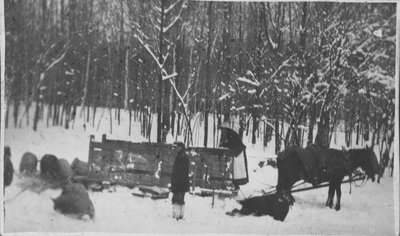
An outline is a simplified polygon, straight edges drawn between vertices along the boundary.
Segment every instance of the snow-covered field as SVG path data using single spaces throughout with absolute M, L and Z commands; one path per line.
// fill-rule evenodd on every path
M 228 216 L 224 213 L 240 206 L 235 199 L 216 199 L 213 207 L 211 197 L 202 197 L 186 194 L 186 204 L 185 219 L 181 221 L 173 220 L 171 199 L 154 200 L 132 196 L 130 188 L 118 187 L 114 191 L 88 192 L 96 210 L 96 221 L 83 221 L 70 218 L 54 211 L 51 197 L 57 197 L 62 190 L 47 190 L 39 194 L 28 190 L 20 192 L 23 180 L 16 175 L 11 186 L 6 188 L 4 197 L 5 216 L 4 229 L 5 233 L 31 232 L 104 232 L 108 234 L 121 233 L 187 233 L 262 234 L 290 234 L 391 235 L 395 234 L 394 223 L 393 179 L 388 177 L 388 169 L 380 184 L 368 182 L 362 187 L 352 187 L 352 193 L 349 195 L 349 184 L 342 184 L 342 207 L 340 211 L 335 211 L 324 206 L 327 195 L 327 188 L 323 188 L 294 194 L 296 201 L 284 222 L 279 222 L 268 216 L 257 217 L 253 216 Z M 39 130 L 35 132 L 30 128 L 17 128 L 11 127 L 5 130 L 5 144 L 11 147 L 13 166 L 17 169 L 23 153 L 29 151 L 40 157 L 45 154 L 54 154 L 71 162 L 76 157 L 84 161 L 88 160 L 89 136 L 94 133 L 97 139 L 101 139 L 101 134 L 106 133 L 109 138 L 140 142 L 146 140 L 140 136 L 139 123 L 134 123 L 132 130 L 134 134 L 129 138 L 127 117 L 123 115 L 121 125 L 113 124 L 113 133 L 109 134 L 109 123 L 105 114 L 101 123 L 99 131 L 88 125 L 85 132 L 79 118 L 71 131 L 57 127 L 45 128 L 45 122 L 39 124 Z M 260 168 L 257 163 L 275 155 L 272 150 L 273 142 L 266 150 L 259 144 L 254 146 L 249 143 L 249 139 L 245 136 L 244 141 L 247 146 L 250 178 L 250 183 L 242 187 L 238 198 L 259 194 L 261 189 L 276 185 L 277 171 L 269 166 Z M 155 138 L 155 127 L 152 131 Z M 342 145 L 338 141 L 337 146 Z

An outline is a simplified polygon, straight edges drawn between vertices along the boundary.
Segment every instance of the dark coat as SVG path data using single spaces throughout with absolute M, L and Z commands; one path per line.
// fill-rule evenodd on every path
M 235 209 L 231 212 L 226 213 L 229 215 L 234 215 L 238 213 L 242 215 L 248 215 L 253 214 L 257 216 L 268 215 L 272 216 L 275 220 L 284 221 L 289 211 L 289 206 L 288 202 L 284 200 L 279 198 L 275 193 L 274 195 L 270 195 L 251 197 L 238 202 L 242 205 L 241 210 Z
M 89 195 L 83 185 L 79 183 L 70 183 L 63 187 L 63 191 L 59 197 L 53 200 L 54 204 L 54 210 L 58 211 L 63 214 L 76 215 L 80 219 L 86 214 L 91 218 L 89 219 L 94 219 L 95 215 L 95 210 L 92 202 L 89 197 Z
M 41 176 L 51 178 L 58 178 L 59 168 L 58 159 L 56 156 L 48 154 L 46 154 L 41 158 L 40 162 Z
M 59 171 L 59 177 L 62 179 L 70 179 L 72 178 L 74 174 L 71 167 L 68 162 L 67 160 L 63 159 L 58 159 Z
M 237 186 L 247 184 L 248 182 L 248 171 L 247 162 L 246 147 L 243 143 L 241 138 L 238 133 L 231 129 L 232 128 L 220 127 L 221 131 L 221 135 L 220 146 L 223 147 L 227 148 L 231 150 L 233 155 L 236 157 L 241 153 L 243 152 L 244 158 L 244 164 L 243 168 L 245 168 L 246 173 L 246 177 L 244 178 L 237 178 L 234 176 L 233 182 L 236 188 Z
M 36 156 L 33 153 L 27 152 L 23 154 L 20 164 L 19 171 L 21 173 L 25 173 L 23 172 L 30 174 L 35 173 L 37 169 L 38 160 Z
M 229 128 L 220 127 L 222 133 L 221 134 L 220 146 L 223 147 L 231 149 L 233 151 L 233 155 L 236 156 L 246 149 L 246 147 L 243 143 L 241 137 L 233 130 Z
M 189 178 L 189 159 L 185 152 L 185 151 L 184 147 L 178 154 L 176 158 L 175 159 L 173 166 L 171 180 L 171 190 L 173 193 L 178 192 L 188 192 L 189 190 L 190 185 Z
M 10 158 L 11 158 L 11 154 L 10 149 L 9 147 L 5 147 L 4 150 L 4 177 L 3 175 L 4 181 L 4 187 L 10 185 L 13 179 L 14 170 L 13 165 Z

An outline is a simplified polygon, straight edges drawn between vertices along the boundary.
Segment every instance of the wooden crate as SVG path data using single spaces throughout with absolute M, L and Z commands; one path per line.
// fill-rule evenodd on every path
M 113 140 L 108 140 L 104 134 L 101 142 L 94 142 L 94 136 L 90 136 L 89 155 L 88 163 L 90 172 L 99 173 L 112 183 L 120 184 L 128 186 L 141 185 L 150 186 L 169 187 L 174 160 L 181 148 L 175 145 L 160 143 L 134 143 L 125 141 Z M 233 156 L 231 150 L 224 148 L 210 148 L 188 147 L 186 150 L 190 160 L 190 166 L 189 170 L 191 185 L 195 187 L 214 189 L 230 189 L 232 186 L 232 164 Z

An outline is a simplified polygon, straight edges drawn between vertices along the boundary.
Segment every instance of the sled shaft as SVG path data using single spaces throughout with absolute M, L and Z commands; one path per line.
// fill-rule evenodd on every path
M 315 187 L 311 186 L 313 187 L 307 187 L 294 190 L 291 191 L 292 193 L 304 191 L 320 188 L 329 186 L 329 183 L 324 183 L 326 184 L 322 184 Z M 359 177 L 351 180 L 352 182 L 364 179 L 364 177 Z M 351 181 L 349 180 L 345 180 L 347 181 L 343 181 L 342 184 L 345 183 L 347 183 Z

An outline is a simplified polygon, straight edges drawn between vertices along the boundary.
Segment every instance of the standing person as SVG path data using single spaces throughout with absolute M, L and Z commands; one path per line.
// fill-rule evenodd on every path
M 185 204 L 184 199 L 185 193 L 189 191 L 189 185 L 190 187 L 189 178 L 189 159 L 187 155 L 186 156 L 185 145 L 181 142 L 175 142 L 176 145 L 181 148 L 176 157 L 173 166 L 171 180 L 171 190 L 173 194 L 172 198 L 173 210 L 173 218 L 178 220 L 183 218 L 184 214 L 184 206 Z
M 11 161 L 11 154 L 10 147 L 6 146 L 4 148 L 4 167 L 3 171 L 4 177 L 3 175 L 4 180 L 4 184 L 3 188 L 10 185 L 13 179 L 14 170 L 13 165 Z
M 229 123 L 225 122 L 218 128 L 221 129 L 220 147 L 228 148 L 232 150 L 233 158 L 233 182 L 235 189 L 239 189 L 240 185 L 248 184 L 248 171 L 247 164 L 246 147 L 243 143 L 241 138 L 239 134 L 231 128 Z

